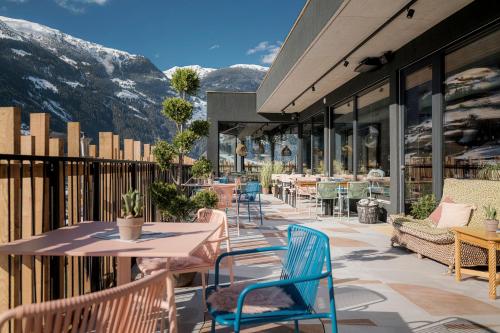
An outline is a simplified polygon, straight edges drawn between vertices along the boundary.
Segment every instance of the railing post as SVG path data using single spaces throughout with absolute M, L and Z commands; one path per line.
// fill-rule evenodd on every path
M 136 163 L 132 163 L 130 164 L 131 180 L 131 188 L 132 190 L 136 190 L 137 188 L 137 183 L 136 185 L 137 177 L 137 168 L 136 170 L 137 165 Z
M 60 187 L 61 186 L 59 176 L 59 161 L 48 161 L 48 170 L 47 177 L 49 184 L 49 213 L 50 211 L 49 226 L 50 230 L 54 230 L 60 227 L 59 215 L 60 215 L 59 199 Z M 49 267 L 50 273 L 50 296 L 49 294 L 50 299 L 60 299 L 60 257 L 49 257 L 50 263 Z
M 93 200 L 92 208 L 93 212 L 92 213 L 92 217 L 94 221 L 100 221 L 100 215 L 101 217 L 100 210 L 100 167 L 98 162 L 92 162 L 92 171 L 93 191 L 93 195 L 92 202 Z

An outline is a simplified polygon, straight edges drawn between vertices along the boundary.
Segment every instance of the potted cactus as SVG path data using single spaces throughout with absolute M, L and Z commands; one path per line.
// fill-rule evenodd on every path
M 128 192 L 122 195 L 122 213 L 123 217 L 117 219 L 117 224 L 119 231 L 120 239 L 125 240 L 134 240 L 138 239 L 141 235 L 142 231 L 142 227 L 144 223 L 143 210 L 143 202 L 142 195 L 136 190 L 129 190 Z
M 499 224 L 499 222 L 496 217 L 497 217 L 497 210 L 493 207 L 490 205 L 484 207 L 485 216 L 486 218 L 484 222 L 486 232 L 496 232 Z

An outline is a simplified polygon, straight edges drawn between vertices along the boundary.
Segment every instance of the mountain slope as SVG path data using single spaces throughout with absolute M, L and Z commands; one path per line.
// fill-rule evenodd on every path
M 114 131 L 122 135 L 152 143 L 157 137 L 168 137 L 173 128 L 160 114 L 161 102 L 166 95 L 172 95 L 169 85 L 169 81 L 149 60 L 144 57 L 113 49 L 72 37 L 57 30 L 26 21 L 0 17 L 0 105 L 20 105 L 23 109 L 22 119 L 24 124 L 28 124 L 29 112 L 51 112 L 51 130 L 65 133 L 66 121 L 80 121 L 86 134 L 97 140 L 99 131 Z
M 67 121 L 81 121 L 83 132 L 98 142 L 98 131 L 112 131 L 126 137 L 147 142 L 153 142 L 158 138 L 170 139 L 174 132 L 174 125 L 161 115 L 161 104 L 164 98 L 175 95 L 170 86 L 170 77 L 177 67 L 161 72 L 145 57 L 110 48 L 73 37 L 60 31 L 35 23 L 0 16 L 0 102 L 0 106 L 18 105 L 22 107 L 23 128 L 28 130 L 30 112 L 49 112 L 51 116 L 51 130 L 64 133 Z M 191 99 L 195 106 L 195 119 L 206 119 L 206 90 L 237 91 L 256 91 L 268 68 L 257 65 L 238 64 L 224 69 L 205 68 L 197 65 L 189 66 L 200 73 L 201 85 L 199 94 Z M 205 149 L 201 144 L 194 155 L 198 155 Z

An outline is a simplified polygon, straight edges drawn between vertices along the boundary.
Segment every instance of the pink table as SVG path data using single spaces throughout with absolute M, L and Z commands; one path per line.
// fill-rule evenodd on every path
M 107 240 L 91 236 L 98 232 L 116 230 L 116 222 L 86 222 L 62 228 L 23 240 L 14 241 L 0 246 L 0 255 L 27 255 L 50 256 L 110 256 L 117 257 L 117 285 L 125 284 L 131 281 L 131 257 L 186 257 L 190 255 L 210 237 L 216 230 L 218 225 L 209 223 L 145 223 L 143 230 L 159 232 L 173 233 L 174 235 L 164 238 L 158 238 L 140 242 L 126 242 L 115 240 Z M 174 282 L 172 274 L 167 274 L 167 302 L 169 306 L 169 332 L 177 332 L 177 317 L 175 299 Z

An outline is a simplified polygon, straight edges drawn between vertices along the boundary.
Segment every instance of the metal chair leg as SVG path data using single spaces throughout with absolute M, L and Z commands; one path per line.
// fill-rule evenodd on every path
M 294 322 L 294 331 L 295 333 L 299 333 L 300 332 L 299 327 L 299 322 L 300 321 L 296 320 Z
M 260 217 L 261 227 L 263 224 L 263 218 L 262 214 L 263 216 L 262 212 L 261 201 L 260 193 L 258 194 L 259 198 L 259 205 Z

